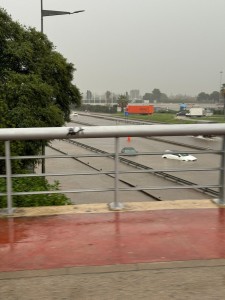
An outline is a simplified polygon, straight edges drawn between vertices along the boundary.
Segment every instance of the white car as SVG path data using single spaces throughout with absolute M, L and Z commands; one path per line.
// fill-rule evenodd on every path
M 74 112 L 70 115 L 73 117 L 78 117 L 78 113 Z
M 196 136 L 193 136 L 200 139 L 210 140 L 211 141 L 215 139 L 215 136 L 211 135 L 200 135 Z
M 196 161 L 197 159 L 197 158 L 189 154 L 184 153 L 180 153 L 176 151 L 166 150 L 165 154 L 162 155 L 162 158 L 171 159 L 173 159 L 183 161 Z

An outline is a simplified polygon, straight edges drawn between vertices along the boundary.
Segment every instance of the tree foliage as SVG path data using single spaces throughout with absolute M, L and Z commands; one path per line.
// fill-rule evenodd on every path
M 67 205 L 71 204 L 70 199 L 66 196 L 62 194 L 57 193 L 51 194 L 44 194 L 46 195 L 36 194 L 23 196 L 21 195 L 17 195 L 13 197 L 13 205 L 16 207 L 30 207 L 60 205 Z M 13 189 L 15 192 L 46 191 L 59 191 L 59 182 L 55 181 L 53 184 L 49 184 L 45 178 L 41 177 L 35 177 L 31 178 L 13 178 Z M 6 183 L 5 178 L 0 178 L 0 192 L 5 194 L 6 190 Z M 0 208 L 4 208 L 7 207 L 7 201 L 6 196 L 0 196 Z
M 121 107 L 121 112 L 124 112 L 124 108 L 126 107 L 129 102 L 129 101 L 126 95 L 119 95 L 117 103 L 119 104 L 117 105 Z
M 72 82 L 75 69 L 73 64 L 67 62 L 65 58 L 59 53 L 55 51 L 55 48 L 45 35 L 37 31 L 33 28 L 28 28 L 21 26 L 18 22 L 14 22 L 8 14 L 2 9 L 0 9 L 0 107 L 0 128 L 7 128 L 42 127 L 53 127 L 62 126 L 67 121 L 69 121 L 70 111 L 70 104 L 80 106 L 81 100 L 81 95 L 79 90 Z M 41 141 L 31 142 L 17 142 L 12 144 L 12 152 L 18 155 L 22 155 L 37 154 L 40 149 Z M 1 153 L 5 152 L 2 143 L 0 149 Z M 20 167 L 14 161 L 13 168 Z M 0 170 L 2 173 L 4 167 L 1 163 Z
M 220 98 L 220 93 L 218 91 L 214 91 L 210 94 L 209 95 L 209 100 L 212 102 L 218 102 Z
M 26 28 L 15 22 L 13 22 L 6 12 L 0 9 L 0 60 L 1 64 L 0 75 L 0 79 L 1 97 L 10 105 L 9 109 L 16 106 L 20 106 L 18 99 L 23 102 L 24 106 L 26 101 L 31 105 L 40 107 L 55 106 L 57 120 L 56 125 L 60 120 L 61 126 L 64 121 L 69 121 L 70 108 L 70 104 L 74 103 L 80 106 L 81 98 L 79 90 L 72 82 L 75 69 L 73 64 L 67 62 L 65 58 L 59 53 L 55 51 L 53 44 L 49 41 L 45 35 L 32 28 Z M 44 126 L 55 126 L 55 121 L 52 115 L 50 124 L 44 117 Z
M 200 92 L 197 97 L 197 102 L 204 102 L 208 100 L 209 98 L 209 94 L 208 94 L 204 92 Z
M 143 100 L 149 100 L 149 102 L 154 102 L 155 99 L 158 102 L 168 101 L 169 100 L 168 96 L 164 93 L 160 93 L 162 92 L 160 90 L 155 88 L 156 89 L 153 89 L 152 93 L 145 93 L 143 97 Z
M 211 103 L 219 102 L 220 98 L 220 93 L 217 91 L 213 91 L 213 92 L 209 94 L 204 92 L 200 92 L 197 97 L 197 102 L 202 102 L 200 103 L 209 102 L 213 102 Z
M 113 94 L 109 91 L 106 91 L 105 95 L 106 99 L 107 106 L 108 105 L 109 105 L 111 101 L 111 94 Z
M 109 106 L 101 105 L 95 104 L 97 105 L 83 104 L 85 105 L 81 105 L 81 106 L 78 110 L 91 112 L 108 113 L 117 113 L 117 105 Z
M 151 93 L 145 93 L 143 97 L 143 100 L 149 100 L 149 102 L 153 102 L 154 98 L 153 100 L 153 94 Z
M 161 97 L 161 93 L 159 89 L 155 88 L 156 89 L 153 89 L 152 93 L 153 97 L 153 101 L 154 100 L 160 101 Z
M 65 122 L 69 120 L 71 104 L 79 106 L 81 102 L 81 95 L 79 90 L 72 82 L 75 69 L 73 64 L 67 62 L 65 58 L 55 50 L 55 48 L 45 35 L 37 31 L 33 28 L 27 28 L 12 20 L 5 10 L 0 9 L 0 128 L 50 127 L 62 126 Z M 69 203 L 68 197 L 60 194 L 50 194 L 46 196 L 41 195 L 15 196 L 13 200 L 15 206 L 50 205 L 56 205 Z M 53 185 L 49 185 L 45 178 L 30 177 L 32 178 L 13 178 L 13 188 L 15 191 L 38 190 L 57 190 L 59 185 L 56 181 Z M 40 153 L 42 141 L 13 141 L 11 144 L 11 155 L 35 155 Z M 12 173 L 26 173 L 28 168 L 37 161 L 26 160 L 12 160 Z M 5 174 L 5 164 L 4 160 L 0 160 L 0 174 Z M 3 177 L 0 182 L 0 192 L 4 192 L 5 188 L 5 180 Z M 0 155 L 4 155 L 4 144 L 0 141 Z M 3 196 L 0 201 L 0 207 L 5 207 L 5 199 Z
M 224 100 L 225 100 L 225 84 L 222 84 L 222 87 L 220 92 Z

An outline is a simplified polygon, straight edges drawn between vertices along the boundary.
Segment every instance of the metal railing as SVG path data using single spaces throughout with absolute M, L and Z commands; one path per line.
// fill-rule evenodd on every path
M 223 136 L 222 148 L 220 152 L 221 156 L 221 166 L 217 169 L 220 174 L 220 179 L 218 185 L 205 186 L 207 187 L 219 188 L 219 197 L 214 202 L 221 206 L 225 205 L 225 146 L 225 124 L 186 124 L 182 125 L 178 125 L 144 125 L 116 126 L 75 127 L 25 128 L 10 128 L 0 129 L 0 141 L 5 141 L 5 156 L 0 157 L 1 160 L 5 160 L 6 174 L 0 177 L 6 178 L 6 193 L 0 193 L 0 196 L 7 196 L 7 213 L 11 214 L 13 210 L 13 196 L 19 195 L 40 194 L 68 193 L 85 192 L 95 192 L 114 191 L 114 201 L 110 205 L 111 209 L 118 210 L 123 208 L 123 204 L 119 200 L 118 191 L 130 190 L 129 188 L 119 188 L 119 175 L 124 172 L 119 172 L 119 163 L 120 159 L 119 146 L 119 137 L 147 137 L 171 136 L 208 135 Z M 100 156 L 109 156 L 114 158 L 114 172 L 102 172 L 102 174 L 113 174 L 114 178 L 114 187 L 107 189 L 60 190 L 54 191 L 20 192 L 14 192 L 12 189 L 12 178 L 20 177 L 44 176 L 49 174 L 12 174 L 11 161 L 14 159 L 37 159 L 51 157 L 49 156 L 11 156 L 10 141 L 23 140 L 42 140 L 83 139 L 86 138 L 115 138 L 115 152 L 110 154 L 101 153 Z M 152 170 L 143 170 L 137 172 L 162 172 L 159 170 Z M 161 188 L 162 187 L 141 187 L 146 190 Z M 178 188 L 193 188 L 192 186 L 182 186 Z M 203 188 L 204 186 L 195 185 L 194 188 Z M 63 174 L 51 174 L 52 175 L 69 175 L 65 173 Z M 131 190 L 140 190 L 140 188 L 132 188 Z M 168 190 L 174 187 L 163 187 Z M 126 173 L 135 173 L 132 171 L 126 171 Z M 218 153 L 218 150 L 214 152 Z M 66 157 L 70 157 L 68 154 Z M 91 174 L 96 174 L 92 172 Z

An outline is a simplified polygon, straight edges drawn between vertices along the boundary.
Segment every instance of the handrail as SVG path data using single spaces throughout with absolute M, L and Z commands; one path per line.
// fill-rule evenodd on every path
M 205 135 L 216 135 L 225 136 L 225 123 L 219 123 L 215 124 L 201 124 L 157 125 L 132 125 L 126 126 L 122 125 L 112 126 L 95 126 L 71 127 L 15 128 L 4 128 L 0 129 L 0 141 L 5 141 L 5 157 L 1 156 L 0 159 L 6 159 L 6 174 L 0 177 L 5 177 L 7 181 L 7 193 L 0 193 L 0 195 L 7 195 L 7 210 L 8 214 L 12 213 L 13 208 L 12 195 L 18 195 L 51 193 L 55 193 L 54 191 L 26 192 L 17 193 L 12 191 L 12 177 L 29 177 L 22 174 L 11 174 L 11 160 L 14 159 L 42 158 L 48 156 L 17 156 L 13 157 L 10 153 L 10 141 L 17 140 L 44 140 L 65 139 L 110 138 L 115 138 L 115 152 L 111 156 L 102 151 L 102 156 L 109 156 L 115 160 L 114 166 L 114 171 L 102 172 L 102 174 L 113 174 L 115 183 L 114 188 L 102 189 L 86 189 L 86 191 L 114 191 L 114 202 L 110 204 L 111 209 L 119 210 L 124 206 L 119 202 L 118 197 L 119 190 L 139 190 L 144 189 L 148 190 L 153 189 L 158 189 L 161 187 L 143 187 L 119 188 L 118 179 L 120 173 L 118 163 L 121 160 L 126 160 L 126 158 L 122 159 L 120 158 L 119 147 L 119 138 L 128 136 L 133 137 L 170 136 Z M 222 151 L 205 151 L 209 153 L 220 153 L 222 157 L 221 162 L 221 166 L 217 169 L 220 173 L 219 185 L 206 185 L 208 186 L 199 185 L 175 187 L 180 189 L 187 188 L 205 188 L 206 191 L 210 187 L 215 188 L 219 188 L 219 197 L 215 202 L 221 206 L 225 206 L 225 193 L 224 184 L 225 178 L 224 174 L 225 164 L 225 140 L 223 137 L 223 142 Z M 56 191 L 59 193 L 66 192 L 70 193 L 83 192 L 83 189 L 78 190 Z M 161 170 L 152 170 L 153 173 L 162 172 Z M 167 186 L 162 189 L 170 189 L 171 187 Z M 77 159 L 74 155 L 68 155 L 68 157 L 73 157 Z M 29 176 L 35 176 L 37 175 L 31 174 Z M 133 170 L 129 173 L 135 173 Z M 92 173 L 101 174 L 101 172 Z M 49 174 L 40 174 L 44 176 Z M 183 181 L 183 184 L 189 183 Z M 174 178 L 171 174 L 169 177 Z M 201 171 L 204 169 L 200 169 L 197 171 Z M 208 169 L 213 171 L 216 169 Z M 56 176 L 60 174 L 53 174 Z M 169 170 L 173 171 L 177 170 Z
M 0 129 L 0 140 L 4 141 L 17 140 L 35 140 L 39 139 L 48 140 L 54 139 L 89 138 L 125 137 L 130 136 L 136 137 L 151 136 L 167 136 L 202 135 L 225 135 L 225 123 L 218 123 L 216 124 L 191 124 L 153 125 L 133 125 L 125 126 L 123 125 L 111 126 L 65 127 L 53 127 L 31 128 L 4 128 Z

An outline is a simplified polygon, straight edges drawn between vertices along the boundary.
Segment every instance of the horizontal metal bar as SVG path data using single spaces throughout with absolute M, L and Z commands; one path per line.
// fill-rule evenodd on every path
M 40 159 L 44 158 L 48 159 L 65 158 L 74 158 L 91 157 L 107 157 L 116 155 L 113 153 L 104 154 L 100 153 L 98 154 L 94 153 L 96 154 L 87 154 L 81 155 L 83 154 L 77 155 L 72 154 L 54 155 L 47 155 L 29 156 L 11 156 L 12 161 L 13 160 L 26 159 Z
M 225 123 L 217 123 L 215 124 L 184 124 L 160 125 L 128 125 L 105 126 L 71 127 L 54 127 L 32 128 L 0 128 L 0 140 L 4 141 L 9 140 L 28 140 L 35 139 L 41 140 L 64 139 L 100 138 L 120 137 L 135 136 L 133 137 L 153 136 L 171 136 L 194 135 L 225 135 Z
M 134 191 L 147 190 L 158 190 L 177 189 L 190 189 L 209 188 L 219 188 L 222 186 L 218 185 L 194 185 L 190 186 L 167 186 L 141 187 L 140 187 L 119 188 L 119 191 Z M 114 191 L 114 188 L 109 188 L 101 189 L 96 188 L 94 189 L 82 189 L 66 190 L 48 191 L 28 192 L 12 192 L 13 197 L 14 196 L 27 195 L 36 195 L 41 194 L 39 195 L 48 194 L 67 193 L 74 193 L 93 192 L 105 192 Z M 6 196 L 6 193 L 0 193 L 0 196 Z
M 76 155 L 72 154 L 56 155 L 48 155 L 28 156 L 11 156 L 11 159 L 14 160 L 26 159 L 30 160 L 35 159 L 40 159 L 44 158 L 48 159 L 65 158 L 75 158 L 96 157 L 110 157 L 115 156 L 115 153 L 108 153 L 104 154 L 102 153 L 96 154 L 82 154 Z M 205 154 L 221 154 L 221 151 L 219 150 L 214 150 L 216 151 L 211 150 L 208 150 L 204 151 L 188 151 L 189 154 L 200 154 L 198 155 Z M 165 150 L 164 152 L 138 152 L 137 155 L 138 156 L 159 155 L 161 155 L 165 154 Z M 124 156 L 129 157 L 132 155 L 121 153 L 119 153 L 119 156 L 123 157 Z M 185 153 L 187 153 L 187 151 L 179 151 L 180 154 Z M 0 157 L 0 160 L 5 160 L 5 157 Z
M 100 175 L 115 174 L 115 171 L 99 171 L 97 172 L 86 172 L 66 173 L 39 173 L 19 174 L 12 174 L 11 178 L 22 178 L 31 177 L 60 176 L 76 176 L 96 175 Z M 186 172 L 197 171 L 217 171 L 222 170 L 219 168 L 204 168 L 200 169 L 150 169 L 146 170 L 122 171 L 118 171 L 118 174 L 122 174 L 145 173 L 167 172 L 181 172 L 188 171 Z M 7 176 L 5 175 L 1 175 L 0 177 L 4 178 Z

